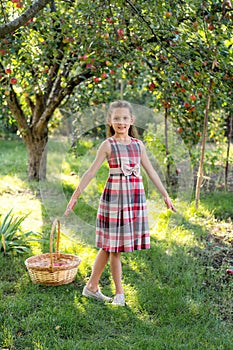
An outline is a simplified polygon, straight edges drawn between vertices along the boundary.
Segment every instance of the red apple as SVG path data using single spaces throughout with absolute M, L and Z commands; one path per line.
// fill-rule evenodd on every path
M 10 79 L 10 83 L 12 84 L 16 84 L 17 83 L 17 79 L 14 77 Z
M 109 24 L 113 24 L 114 22 L 114 21 L 111 17 L 107 17 L 106 20 Z
M 172 13 L 170 12 L 166 12 L 165 16 L 168 18 L 172 16 Z
M 149 89 L 150 91 L 154 90 L 156 86 L 155 85 L 152 81 L 149 85 Z
M 183 106 L 186 108 L 188 108 L 190 105 L 190 103 L 188 102 L 184 102 Z
M 119 38 L 122 38 L 124 35 L 124 29 L 121 28 L 117 30 L 117 34 Z
M 195 95 L 191 95 L 190 98 L 193 102 L 194 101 L 196 100 L 196 96 Z
M 10 68 L 6 68 L 5 71 L 6 74 L 11 74 L 11 69 Z
M 185 91 L 186 93 L 186 89 L 185 88 L 181 88 L 181 90 L 180 91 L 184 93 Z
M 187 80 L 186 76 L 183 74 L 181 74 L 180 78 L 183 80 Z
M 198 92 L 198 96 L 201 97 L 202 97 L 202 92 Z
M 116 74 L 115 73 L 115 72 L 112 68 L 110 71 L 111 76 L 112 75 Z
M 177 132 L 182 133 L 183 132 L 183 128 L 182 127 L 178 127 L 177 130 Z
M 0 53 L 2 56 L 6 55 L 6 50 L 4 49 L 0 49 Z
M 215 26 L 211 23 L 208 24 L 208 28 L 210 31 L 214 30 Z
M 102 80 L 103 79 L 106 79 L 107 77 L 107 75 L 104 71 L 101 75 Z
M 99 82 L 99 78 L 98 77 L 94 77 L 93 80 L 96 84 L 97 83 Z
M 181 173 L 181 169 L 179 168 L 176 169 L 176 174 L 180 174 Z

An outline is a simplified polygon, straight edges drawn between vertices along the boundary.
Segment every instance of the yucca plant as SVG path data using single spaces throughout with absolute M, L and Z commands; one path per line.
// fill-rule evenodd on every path
M 3 251 L 4 253 L 13 252 L 14 254 L 21 253 L 26 253 L 30 252 L 30 242 L 35 241 L 41 241 L 37 238 L 41 235 L 32 231 L 25 232 L 21 229 L 21 225 L 28 215 L 29 214 L 19 217 L 14 217 L 12 214 L 12 210 L 10 210 L 5 217 L 1 218 L 0 223 L 0 235 L 1 239 L 0 244 L 0 251 Z

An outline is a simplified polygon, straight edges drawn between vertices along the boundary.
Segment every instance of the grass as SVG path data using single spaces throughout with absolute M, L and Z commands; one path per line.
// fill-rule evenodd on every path
M 152 228 L 151 249 L 122 255 L 123 273 L 123 281 L 127 304 L 126 308 L 118 308 L 81 297 L 82 289 L 88 279 L 97 251 L 93 245 L 81 241 L 77 235 L 72 239 L 66 232 L 65 221 L 62 226 L 61 250 L 78 255 L 82 260 L 75 280 L 72 284 L 55 287 L 47 287 L 32 284 L 25 267 L 24 262 L 28 255 L 19 257 L 0 253 L 1 280 L 0 285 L 0 349 L 49 350 L 53 349 L 72 350 L 86 349 L 95 350 L 102 349 L 183 350 L 228 350 L 232 349 L 232 291 L 233 281 L 232 276 L 226 274 L 226 268 L 233 266 L 232 241 L 232 193 L 215 192 L 202 195 L 200 207 L 196 210 L 193 203 L 181 202 L 177 203 L 180 212 L 174 214 L 156 207 L 155 213 L 151 208 L 152 219 L 156 219 L 157 225 Z M 0 213 L 5 214 L 12 208 L 15 214 L 29 214 L 23 228 L 42 232 L 48 238 L 51 226 L 51 218 L 57 215 L 56 205 L 52 205 L 52 196 L 44 201 L 40 198 L 38 184 L 26 182 L 26 153 L 22 143 L 14 141 L 0 141 L 1 166 L 0 175 Z M 49 183 L 46 188 L 60 194 L 59 181 L 62 182 L 64 196 L 61 200 L 67 201 L 79 177 L 79 162 L 72 157 L 63 160 L 63 171 L 61 177 Z M 97 181 L 90 186 L 76 209 L 76 215 L 82 215 L 83 220 L 91 223 L 90 230 L 94 236 L 94 218 L 96 210 L 96 196 L 101 190 Z M 101 290 L 110 296 L 114 290 L 108 265 L 101 279 Z M 48 249 L 48 246 L 33 246 L 34 253 Z M 104 179 L 105 172 L 103 168 L 98 175 L 100 179 Z M 69 176 L 74 168 L 77 175 Z

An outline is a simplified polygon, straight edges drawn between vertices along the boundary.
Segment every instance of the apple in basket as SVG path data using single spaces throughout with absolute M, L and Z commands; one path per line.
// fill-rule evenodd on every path
M 55 267 L 62 266 L 68 266 L 68 265 L 63 263 L 56 262 L 52 265 Z

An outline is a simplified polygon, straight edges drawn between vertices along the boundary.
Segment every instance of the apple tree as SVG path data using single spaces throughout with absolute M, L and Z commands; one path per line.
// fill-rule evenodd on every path
M 6 104 L 17 122 L 18 130 L 26 146 L 28 153 L 28 176 L 30 180 L 46 177 L 46 156 L 44 152 L 48 137 L 49 125 L 56 107 L 64 105 L 75 90 L 81 97 L 78 103 L 82 104 L 82 94 L 91 95 L 98 86 L 99 82 L 114 74 L 114 67 L 123 63 L 130 54 L 126 42 L 126 36 L 123 19 L 125 15 L 121 7 L 116 4 L 108 6 L 104 2 L 92 1 L 53 1 L 51 6 L 46 8 L 13 33 L 5 36 L 1 43 L 2 52 L 0 66 L 1 89 L 4 99 L 3 104 Z M 30 2 L 25 0 L 20 7 L 13 8 L 14 4 L 9 1 L 5 10 L 8 15 L 16 11 L 20 15 Z
M 54 111 L 70 101 L 78 108 L 90 103 L 96 104 L 114 99 L 117 95 L 140 103 L 146 103 L 151 107 L 164 110 L 165 118 L 171 117 L 183 135 L 195 144 L 202 134 L 203 114 L 210 96 L 215 103 L 214 92 L 226 68 L 231 78 L 231 41 L 229 29 L 232 25 L 231 13 L 232 9 L 230 2 L 217 3 L 213 1 L 206 2 L 192 1 L 183 2 L 161 1 L 154 2 L 142 1 L 70 1 L 51 1 L 51 7 L 47 7 L 12 34 L 6 36 L 1 42 L 1 60 L 0 71 L 1 87 L 4 99 L 3 104 L 7 104 L 17 122 L 18 128 L 28 150 L 28 179 L 38 179 L 41 159 L 48 137 L 49 127 Z M 42 169 L 42 179 L 46 174 L 46 159 L 44 159 Z M 227 87 L 221 83 L 221 96 L 227 93 Z M 16 7 L 14 11 L 18 11 L 19 16 L 25 9 Z M 7 14 L 13 11 L 8 2 Z M 27 8 L 30 2 L 25 0 L 22 4 Z

